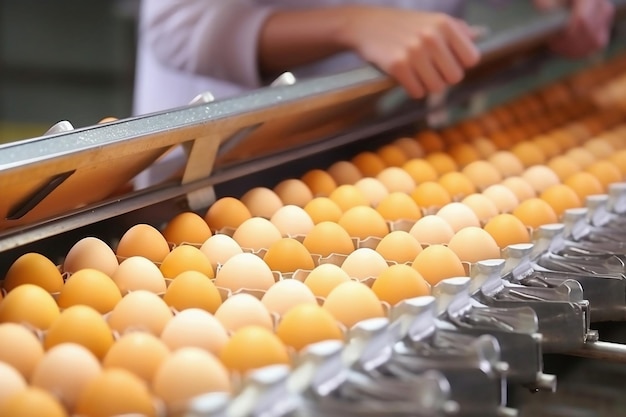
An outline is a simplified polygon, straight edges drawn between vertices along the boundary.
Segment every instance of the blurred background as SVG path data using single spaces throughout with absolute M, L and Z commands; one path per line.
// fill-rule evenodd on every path
M 68 120 L 76 127 L 93 125 L 106 116 L 129 117 L 131 112 L 134 71 L 138 0 L 58 0 L 52 1 L 30 0 L 0 0 L 0 142 L 38 136 L 59 120 Z

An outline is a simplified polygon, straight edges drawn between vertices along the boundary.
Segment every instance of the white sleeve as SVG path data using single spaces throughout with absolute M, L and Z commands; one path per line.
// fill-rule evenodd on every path
M 250 88 L 259 87 L 261 82 L 258 66 L 258 36 L 264 22 L 272 8 L 256 5 L 252 0 L 143 0 L 140 30 L 147 46 L 152 49 L 155 57 L 164 65 L 178 70 L 224 80 Z

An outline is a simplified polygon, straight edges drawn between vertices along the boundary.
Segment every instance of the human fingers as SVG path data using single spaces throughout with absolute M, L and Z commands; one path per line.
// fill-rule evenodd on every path
M 444 34 L 444 38 L 460 64 L 465 68 L 469 68 L 477 64 L 480 59 L 480 53 L 471 36 L 471 27 L 464 22 L 458 20 L 450 17 L 440 18 L 437 24 L 440 31 Z
M 426 94 L 426 90 L 414 70 L 409 64 L 405 55 L 399 53 L 396 58 L 391 60 L 391 62 L 386 70 L 387 74 L 393 78 L 401 85 L 402 85 L 407 92 L 412 98 L 417 99 L 424 97 Z
M 431 58 L 434 68 L 446 84 L 455 84 L 461 81 L 464 75 L 464 68 L 455 55 L 450 46 L 442 36 L 435 36 L 430 32 L 425 34 L 424 39 L 424 43 L 427 47 L 428 53 Z

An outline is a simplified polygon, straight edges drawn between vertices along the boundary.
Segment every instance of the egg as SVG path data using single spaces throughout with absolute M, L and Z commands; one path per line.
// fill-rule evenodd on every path
M 350 280 L 350 276 L 340 266 L 330 263 L 326 264 L 322 264 L 314 268 L 307 276 L 304 281 L 304 284 L 309 288 L 316 297 L 324 298 L 339 284 Z
M 222 364 L 216 356 L 201 349 L 193 347 L 186 347 L 175 352 L 160 365 L 154 377 L 152 385 L 154 391 L 165 403 L 172 410 L 182 409 L 185 403 L 197 396 L 213 392 L 230 392 L 231 385 L 227 369 Z
M 385 260 L 400 263 L 406 263 L 412 261 L 422 249 L 420 242 L 412 235 L 408 232 L 400 230 L 396 230 L 385 236 L 377 245 L 375 249 Z
M 568 177 L 581 170 L 581 167 L 572 159 L 565 156 L 560 155 L 553 158 L 548 161 L 547 167 L 556 173 L 560 180 L 561 181 L 565 181 Z
M 616 165 L 620 170 L 623 176 L 626 176 L 626 149 L 618 151 L 609 157 L 609 161 L 610 161 Z
M 557 222 L 558 218 L 554 210 L 545 200 L 535 197 L 526 200 L 519 204 L 519 206 L 511 213 L 521 220 L 524 224 L 532 229 L 536 229 L 540 226 L 546 224 L 552 224 Z
M 602 185 L 604 190 L 608 190 L 608 186 L 613 183 L 622 182 L 623 176 L 616 164 L 606 160 L 602 161 L 597 161 L 589 165 L 585 168 L 585 172 L 589 173 L 596 177 Z
M 268 311 L 279 315 L 283 315 L 292 308 L 298 305 L 305 304 L 318 304 L 315 296 L 308 286 L 302 282 L 294 279 L 284 279 L 277 282 L 262 296 L 261 301 Z
M 102 362 L 102 366 L 106 369 L 120 368 L 130 372 L 141 379 L 146 383 L 150 383 L 159 366 L 169 357 L 170 352 L 167 346 L 158 337 L 146 332 L 129 332 L 119 338 L 108 351 Z
M 225 328 L 215 316 L 202 309 L 191 308 L 180 312 L 173 317 L 166 325 L 160 337 L 167 347 L 172 351 L 187 347 L 198 347 L 217 356 L 229 338 Z
M 283 203 L 279 196 L 272 190 L 266 187 L 253 187 L 241 196 L 241 201 L 246 206 L 253 217 L 260 217 L 268 219 L 281 207 L 283 206 Z
M 559 219 L 567 209 L 582 207 L 582 204 L 580 198 L 572 188 L 563 184 L 557 184 L 547 188 L 541 193 L 540 198 L 548 203 L 554 210 Z
M 15 370 L 19 371 L 25 380 L 29 381 L 34 369 L 43 356 L 44 353 L 42 345 L 38 337 L 31 331 L 25 327 L 15 323 L 2 323 L 0 326 L 0 340 L 4 341 L 0 345 L 0 361 L 12 366 Z
M 172 278 L 186 271 L 198 271 L 211 278 L 215 277 L 211 262 L 201 250 L 194 246 L 185 244 L 174 248 L 165 258 L 159 267 L 160 271 L 165 278 Z
M 3 362 L 0 362 L 0 380 L 3 382 L 0 385 L 0 408 L 1 408 L 6 399 L 11 397 L 18 392 L 24 391 L 27 387 L 27 383 L 24 376 L 11 366 Z
M 580 147 L 575 147 L 568 150 L 565 154 L 565 156 L 571 159 L 576 163 L 583 169 L 590 165 L 596 161 L 596 157 L 588 150 L 584 148 Z
M 587 196 L 591 195 L 604 194 L 604 188 L 599 180 L 594 176 L 587 172 L 583 171 L 575 174 L 567 178 L 564 184 L 568 186 L 574 190 L 578 196 L 581 202 L 585 202 Z
M 447 246 L 439 244 L 427 246 L 422 252 L 421 251 L 413 261 L 411 267 L 417 270 L 420 274 L 432 287 L 442 280 L 448 278 L 466 276 L 465 269 L 458 255 Z
M 241 224 L 236 230 L 233 235 L 233 239 L 239 244 L 242 249 L 250 249 L 256 251 L 268 248 L 272 244 L 282 238 L 281 232 L 279 230 L 274 224 L 267 219 L 260 217 L 252 217 Z
M 427 154 L 425 158 L 428 163 L 433 167 L 440 177 L 441 176 L 449 172 L 453 172 L 458 170 L 458 166 L 452 157 L 447 154 L 443 152 L 438 151 Z
M 376 150 L 376 154 L 381 157 L 387 167 L 400 167 L 409 159 L 409 155 L 406 154 L 402 148 L 393 144 L 387 144 L 380 147 Z
M 462 173 L 454 171 L 443 174 L 438 180 L 438 183 L 446 190 L 453 200 L 459 200 L 470 194 L 477 192 L 477 189 L 470 179 Z
M 338 321 L 348 328 L 363 320 L 385 316 L 385 312 L 381 303 L 374 292 L 366 285 L 362 283 L 354 281 L 349 281 L 339 285 L 329 293 L 323 304 L 323 308 L 327 310 Z
M 416 184 L 421 184 L 428 181 L 436 181 L 439 176 L 438 172 L 434 169 L 432 165 L 422 158 L 415 158 L 407 161 L 402 167 L 413 179 Z
M 452 201 L 450 194 L 442 185 L 437 182 L 431 181 L 420 183 L 410 194 L 411 198 L 416 202 L 418 206 L 423 208 L 427 211 L 440 208 Z
M 561 182 L 558 176 L 549 168 L 543 165 L 537 165 L 526 169 L 521 177 L 531 185 L 535 191 L 539 194 L 549 187 L 553 185 L 558 184 Z
M 609 142 L 604 139 L 597 137 L 599 138 L 591 139 L 584 143 L 583 147 L 588 150 L 593 154 L 596 159 L 601 159 L 608 158 L 615 150 L 610 144 Z
M 408 194 L 400 192 L 392 192 L 384 198 L 376 208 L 376 210 L 386 221 L 411 220 L 415 221 L 422 217 L 422 212 L 417 204 Z
M 357 181 L 363 176 L 357 167 L 353 163 L 346 161 L 337 161 L 330 166 L 327 171 L 333 178 L 338 186 L 349 184 L 353 184 Z
M 199 308 L 214 313 L 221 304 L 222 299 L 218 289 L 210 278 L 203 274 L 197 271 L 185 271 L 174 278 L 166 290 L 163 299 L 167 305 L 179 311 L 182 311 L 189 308 Z
M 227 298 L 215 313 L 215 317 L 219 320 L 227 331 L 232 332 L 249 325 L 259 326 L 269 330 L 273 329 L 273 320 L 269 312 L 260 300 L 252 295 L 245 293 L 238 293 Z
M 382 255 L 370 248 L 363 247 L 357 249 L 348 255 L 341 265 L 341 267 L 350 277 L 363 280 L 364 279 L 378 276 L 388 265 Z
M 201 244 L 211 236 L 212 232 L 208 225 L 202 216 L 194 212 L 182 212 L 170 220 L 165 227 L 163 231 L 163 235 L 167 241 L 177 246 L 185 243 L 194 244 Z
M 283 343 L 276 335 L 266 328 L 258 326 L 250 325 L 242 328 L 236 331 L 224 347 L 220 355 L 220 360 L 230 371 L 242 374 L 257 369 L 271 365 L 282 364 L 290 364 L 290 360 L 286 346 Z M 254 349 L 249 348 L 254 345 Z
M 121 237 L 116 249 L 116 255 L 121 258 L 126 258 L 134 256 L 140 256 L 148 259 L 153 262 L 158 263 L 162 262 L 170 251 L 170 247 L 165 238 L 159 230 L 148 224 L 136 224 L 127 230 Z
M 345 229 L 351 237 L 359 238 L 363 240 L 369 237 L 383 237 L 389 232 L 389 228 L 381 214 L 371 207 L 365 206 L 358 206 L 349 209 L 343 213 L 338 222 L 339 226 Z
M 91 307 L 100 313 L 104 314 L 112 310 L 122 297 L 119 289 L 115 282 L 107 275 L 95 269 L 81 269 L 72 274 L 67 280 L 58 297 L 57 302 L 60 308 L 63 309 L 76 305 L 86 305 Z
M 533 187 L 525 180 L 521 177 L 510 177 L 503 180 L 501 184 L 513 192 L 518 201 L 521 202 L 530 198 L 536 197 L 537 193 Z M 482 193 L 485 194 L 485 192 Z
M 471 143 L 478 152 L 481 158 L 489 158 L 496 153 L 497 153 L 497 149 L 495 145 L 489 140 L 485 138 L 478 137 L 478 138 L 473 139 Z M 497 170 L 500 168 L 496 166 Z M 504 175 L 504 173 L 500 172 Z
M 379 180 L 375 178 L 369 177 L 364 177 L 359 180 L 353 185 L 360 190 L 366 198 L 368 202 L 372 207 L 376 207 L 389 193 L 389 192 L 383 183 Z
M 88 383 L 81 392 L 77 401 L 76 410 L 76 415 L 84 415 L 92 417 L 105 417 L 129 414 L 135 414 L 147 417 L 153 417 L 157 415 L 155 405 L 148 387 L 141 379 L 130 372 L 119 368 L 106 369 L 99 375 Z
M 227 289 L 233 292 L 236 292 L 242 289 L 246 289 L 267 290 L 274 284 L 275 280 L 270 268 L 260 257 L 250 253 L 244 253 L 232 256 L 218 271 L 216 278 L 214 282 L 216 286 Z
M 11 322 L 21 324 L 26 324 L 40 330 L 46 330 L 58 317 L 60 313 L 56 301 L 47 291 L 40 287 L 33 284 L 24 284 L 15 288 L 4 297 L 0 302 L 0 323 Z M 37 305 L 37 309 L 32 307 Z
M 276 227 L 283 236 L 292 236 L 305 235 L 314 227 L 314 222 L 306 211 L 301 207 L 294 205 L 285 205 L 276 211 L 269 221 L 276 226 Z
M 3 287 L 6 291 L 10 291 L 19 285 L 26 284 L 34 284 L 44 289 L 50 293 L 56 293 L 60 291 L 64 283 L 63 278 L 58 268 L 53 262 L 43 255 L 35 252 L 32 252 L 22 255 L 13 262 L 9 268 L 4 278 Z
M 388 166 L 381 157 L 374 152 L 370 151 L 361 151 L 351 159 L 351 163 L 355 165 L 363 176 L 364 177 L 374 177 L 380 172 Z
M 337 188 L 337 184 L 331 175 L 325 171 L 320 169 L 313 169 L 306 172 L 301 178 L 301 179 L 310 189 L 314 197 L 318 197 L 322 196 L 325 197 L 329 196 L 332 191 Z
M 480 225 L 480 221 L 474 212 L 467 206 L 459 202 L 452 202 L 441 208 L 436 215 L 446 221 L 452 228 L 455 233 L 464 228 L 472 226 L 479 227 Z
M 243 251 L 239 245 L 231 236 L 221 233 L 216 233 L 204 242 L 200 248 L 200 250 L 209 260 L 214 271 L 216 271 L 219 265 L 223 264 L 234 255 L 243 253 Z
M 481 223 L 485 222 L 499 213 L 499 209 L 498 208 L 493 201 L 484 195 L 479 193 L 475 193 L 467 196 L 460 202 L 469 207 L 475 214 Z
M 471 181 L 478 190 L 483 190 L 490 186 L 501 182 L 503 178 L 499 170 L 489 162 L 481 160 L 477 160 L 465 166 L 461 172 Z
M 284 274 L 294 272 L 299 269 L 310 270 L 314 268 L 315 264 L 311 255 L 306 247 L 298 240 L 291 238 L 283 238 L 270 246 L 263 257 L 263 261 L 274 271 L 278 271 Z
M 284 344 L 298 351 L 314 343 L 330 340 L 342 340 L 343 334 L 341 329 L 338 323 L 335 319 L 327 310 L 316 304 L 307 303 L 298 305 L 292 308 L 285 313 L 279 323 L 276 330 L 276 334 Z
M 252 217 L 252 215 L 250 211 L 243 202 L 233 197 L 227 196 L 218 199 L 208 208 L 203 218 L 212 231 L 218 231 L 227 228 L 236 229 L 246 220 Z
M 365 194 L 358 188 L 355 185 L 345 184 L 337 187 L 329 196 L 330 199 L 338 205 L 340 209 L 344 212 L 351 208 L 358 206 L 369 206 L 369 202 Z
M 425 130 L 417 133 L 415 138 L 420 145 L 424 150 L 427 153 L 442 151 L 445 147 L 445 143 L 442 137 L 436 132 L 432 130 Z
M 304 182 L 298 179 L 285 179 L 276 185 L 273 190 L 279 197 L 284 205 L 293 205 L 299 207 L 303 207 L 314 197 L 312 192 Z
M 482 193 L 494 202 L 501 212 L 510 212 L 521 202 L 530 198 L 536 197 L 537 195 L 533 187 L 526 181 L 520 177 L 509 177 L 502 181 L 501 185 L 495 185 L 490 187 Z M 505 188 L 508 189 L 509 193 Z
M 448 244 L 448 247 L 455 252 L 461 261 L 475 263 L 482 260 L 500 258 L 500 249 L 496 241 L 488 232 L 481 228 L 472 226 L 464 228 L 455 233 L 455 234 Z
M 305 205 L 304 209 L 313 221 L 314 225 L 326 221 L 337 222 L 343 213 L 339 206 L 334 201 L 327 197 L 316 197 Z
M 424 156 L 424 151 L 415 139 L 410 137 L 401 137 L 395 140 L 391 143 L 402 151 L 407 158 L 411 159 L 416 158 L 420 158 Z
M 33 387 L 28 387 L 24 389 L 8 395 L 4 401 L 0 403 L 0 415 L 4 416 L 27 417 L 67 417 L 68 414 L 58 400 L 50 393 L 42 389 Z
M 74 244 L 65 257 L 63 264 L 63 272 L 73 273 L 81 269 L 89 268 L 98 270 L 104 273 L 110 277 L 114 273 L 118 266 L 118 261 L 116 256 L 112 249 L 103 241 L 94 237 L 85 237 Z
M 522 221 L 513 215 L 508 213 L 503 213 L 491 218 L 484 227 L 484 230 L 492 236 L 501 250 L 512 244 L 526 243 L 530 243 L 531 239 L 529 231 Z
M 76 343 L 86 348 L 99 359 L 103 358 L 108 350 L 114 342 L 113 335 L 103 316 L 94 309 L 88 306 L 82 305 L 74 305 L 64 310 L 51 325 L 45 336 L 44 343 L 44 348 L 48 350 L 57 345 L 64 343 Z
M 454 231 L 451 225 L 443 218 L 435 215 L 427 215 L 420 219 L 413 225 L 409 231 L 409 233 L 421 243 L 426 244 L 435 244 L 439 243 L 443 244 L 447 244 L 454 234 Z
M 380 301 L 384 301 L 393 306 L 408 298 L 430 295 L 430 286 L 419 273 L 417 270 L 408 265 L 402 264 L 396 264 L 389 267 L 382 272 L 378 276 L 372 285 L 372 289 Z
M 388 167 L 382 170 L 376 177 L 385 187 L 390 192 L 399 192 L 410 193 L 416 186 L 416 184 L 412 177 L 405 171 L 401 168 L 396 166 Z
M 347 231 L 342 227 L 336 223 L 328 221 L 317 223 L 314 227 L 304 239 L 303 244 L 311 254 L 317 254 L 326 257 L 332 254 L 337 254 L 348 255 L 355 249 L 355 245 Z
M 541 136 L 534 138 L 532 142 L 542 151 L 547 158 L 551 158 L 561 153 L 562 151 L 561 147 L 549 136 Z
M 455 161 L 460 168 L 466 167 L 468 165 L 480 159 L 481 157 L 480 153 L 469 143 L 456 143 L 448 148 L 448 153 Z
M 54 394 L 68 411 L 73 411 L 82 388 L 101 373 L 101 365 L 97 358 L 88 350 L 79 344 L 71 343 L 63 343 L 50 348 L 37 364 L 34 370 L 31 380 L 31 385 L 45 390 Z
M 522 142 L 513 146 L 510 151 L 521 161 L 525 168 L 531 167 L 537 165 L 543 165 L 546 161 L 546 156 L 539 147 L 535 144 L 531 142 Z
M 143 290 L 138 290 L 125 295 L 112 311 L 108 317 L 108 323 L 111 329 L 121 334 L 130 331 L 136 330 L 149 332 L 158 337 L 167 323 L 173 316 L 172 311 L 162 298 L 153 293 Z

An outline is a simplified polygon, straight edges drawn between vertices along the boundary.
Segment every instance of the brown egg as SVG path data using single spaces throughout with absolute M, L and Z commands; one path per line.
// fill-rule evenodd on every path
M 564 181 L 570 176 L 577 172 L 581 171 L 581 167 L 572 159 L 565 156 L 560 155 L 553 158 L 548 162 L 547 167 L 556 173 L 560 180 L 560 181 Z
M 420 184 L 429 181 L 436 181 L 439 176 L 438 172 L 433 168 L 433 166 L 424 159 L 420 158 L 415 158 L 406 162 L 402 167 L 408 174 L 412 177 L 416 184 Z
M 386 235 L 378 244 L 375 249 L 385 260 L 400 263 L 406 263 L 410 262 L 422 251 L 422 247 L 419 241 L 412 235 L 408 232 L 400 230 L 396 230 Z
M 400 167 L 409 159 L 409 155 L 404 152 L 402 148 L 393 144 L 388 144 L 382 146 L 376 150 L 376 154 L 381 157 L 387 167 Z
M 316 304 L 300 304 L 286 312 L 277 327 L 276 334 L 286 345 L 291 347 L 297 351 L 301 350 L 313 343 L 329 340 L 341 340 L 343 336 L 342 331 L 334 317 L 326 310 Z
M 163 235 L 167 241 L 176 245 L 180 245 L 184 243 L 201 244 L 213 235 L 206 221 L 201 216 L 193 212 L 184 212 L 179 214 L 169 221 L 163 231 Z
M 356 206 L 345 211 L 340 218 L 338 222 L 339 226 L 345 229 L 351 237 L 356 237 L 361 239 L 365 239 L 369 237 L 384 237 L 389 231 L 387 224 L 381 214 L 374 209 L 368 206 Z
M 498 214 L 499 210 L 492 200 L 482 194 L 476 193 L 475 194 L 471 194 L 464 198 L 461 203 L 466 205 L 474 212 L 481 223 L 483 223 L 487 221 Z
M 24 389 L 18 390 L 8 395 L 0 404 L 0 415 L 7 416 L 67 417 L 68 415 L 63 406 L 56 397 L 49 392 L 39 388 L 33 387 L 25 387 Z
M 241 201 L 248 209 L 253 217 L 260 217 L 268 219 L 281 207 L 283 206 L 283 203 L 279 196 L 272 190 L 266 187 L 256 187 L 249 190 L 241 197 Z
M 402 137 L 393 141 L 392 144 L 401 149 L 404 154 L 410 159 L 416 158 L 420 158 L 424 156 L 424 151 L 417 141 L 413 138 L 409 137 Z
M 478 160 L 469 164 L 463 168 L 462 172 L 475 186 L 479 190 L 483 190 L 490 186 L 498 183 L 502 181 L 502 176 L 499 170 L 490 163 L 482 160 Z
M 242 375 L 250 371 L 272 365 L 281 364 L 288 365 L 290 360 L 286 346 L 283 343 L 272 331 L 259 326 L 252 325 L 241 328 L 235 332 L 220 354 L 220 361 L 232 372 L 238 373 Z M 250 349 L 251 346 L 255 346 L 255 349 Z
M 501 258 L 500 249 L 494 238 L 488 232 L 481 228 L 470 226 L 462 229 L 455 233 L 455 234 L 448 244 L 449 248 L 454 251 L 461 260 L 472 263 L 488 259 Z
M 355 165 L 364 177 L 375 177 L 380 172 L 388 166 L 381 157 L 374 152 L 370 151 L 362 151 L 356 155 L 351 159 L 351 163 Z
M 354 281 L 349 281 L 338 285 L 335 289 L 333 289 L 323 303 L 323 308 L 329 312 L 340 322 L 348 328 L 365 319 L 380 317 L 384 317 L 385 313 L 381 303 L 374 292 L 366 285 L 362 283 Z
M 492 236 L 500 248 L 503 249 L 512 244 L 529 243 L 531 238 L 529 231 L 522 221 L 513 215 L 508 213 L 503 213 L 491 218 L 484 227 L 484 230 Z
M 71 306 L 78 305 L 86 305 L 91 307 L 102 314 L 109 313 L 122 298 L 120 290 L 115 282 L 108 276 L 102 272 L 94 269 L 81 269 L 70 276 L 65 283 L 57 299 L 57 303 L 61 309 L 65 309 Z
M 585 171 L 570 176 L 564 183 L 566 185 L 572 188 L 578 195 L 581 202 L 585 202 L 588 195 L 604 194 L 604 188 L 601 182 L 593 175 Z
M 553 208 L 545 201 L 537 197 L 534 197 L 521 202 L 512 213 L 514 215 L 518 218 L 527 226 L 533 229 L 535 229 L 542 225 L 556 223 L 558 218 Z
M 0 323 L 4 323 L 9 322 L 28 325 L 40 330 L 46 330 L 58 317 L 60 313 L 56 302 L 52 295 L 42 288 L 33 284 L 23 284 L 15 288 L 4 297 L 0 303 Z M 32 307 L 37 305 L 37 309 Z
M 22 255 L 13 262 L 5 275 L 3 283 L 3 287 L 6 291 L 10 291 L 16 287 L 23 284 L 34 284 L 44 289 L 50 293 L 57 293 L 63 288 L 63 278 L 58 268 L 53 262 L 43 255 L 35 252 L 31 252 Z
M 42 344 L 36 334 L 23 325 L 15 323 L 2 323 L 0 326 L 0 340 L 4 341 L 0 346 L 0 362 L 9 365 L 21 374 L 25 380 L 30 380 L 34 370 L 44 354 Z
M 481 158 L 480 154 L 471 144 L 467 143 L 456 143 L 448 148 L 448 154 L 454 159 L 460 169 L 473 162 L 478 160 Z
M 334 201 L 327 197 L 316 197 L 305 205 L 304 209 L 313 221 L 314 225 L 326 221 L 337 222 L 343 213 L 341 209 Z
M 428 181 L 420 184 L 411 192 L 410 197 L 416 202 L 418 206 L 423 208 L 428 211 L 429 210 L 438 209 L 451 202 L 452 199 L 448 191 L 440 183 L 433 181 Z
M 383 199 L 376 208 L 376 209 L 386 221 L 409 220 L 417 220 L 422 217 L 422 213 L 419 207 L 413 199 L 408 194 L 400 192 L 392 192 Z
M 250 211 L 243 202 L 233 197 L 222 197 L 216 201 L 209 207 L 204 216 L 204 219 L 210 228 L 215 231 L 221 230 L 228 227 L 229 228 L 235 229 L 241 225 L 246 220 L 252 217 Z
M 430 130 L 426 130 L 424 131 L 420 131 L 416 136 L 417 141 L 424 150 L 427 153 L 443 151 L 445 147 L 445 143 L 441 136 L 437 132 Z
M 489 157 L 488 162 L 492 164 L 500 173 L 504 178 L 512 176 L 518 176 L 522 174 L 524 170 L 524 166 L 518 157 L 509 151 L 505 151 L 501 150 L 493 154 Z
M 458 166 L 452 157 L 447 154 L 443 152 L 433 152 L 426 155 L 426 160 L 435 170 L 438 174 L 440 176 L 449 172 L 453 172 L 458 170 Z
M 465 175 L 463 173 L 454 171 L 456 172 L 449 172 L 442 175 L 438 180 L 439 184 L 444 187 L 453 200 L 457 199 L 461 199 L 468 195 L 475 193 L 477 189 L 473 182 Z
M 307 235 L 303 241 L 303 245 L 308 249 L 311 254 L 317 254 L 326 257 L 332 254 L 340 254 L 347 255 L 355 249 L 355 245 L 347 231 L 335 222 L 324 221 L 315 225 L 311 232 Z
M 347 256 L 340 267 L 351 277 L 362 280 L 365 279 L 378 276 L 388 265 L 382 255 L 372 249 L 363 247 L 356 250 Z
M 344 212 L 353 207 L 358 206 L 369 206 L 369 202 L 367 198 L 360 189 L 353 185 L 344 184 L 338 187 L 330 194 L 329 198 L 338 205 L 343 212 Z
M 473 146 L 478 152 L 481 158 L 485 159 L 490 157 L 497 152 L 496 146 L 489 140 L 485 138 L 476 138 L 471 141 Z
M 338 186 L 346 184 L 353 184 L 357 181 L 363 177 L 363 176 L 357 167 L 353 163 L 346 161 L 339 161 L 332 164 L 327 170 L 327 171 L 333 178 Z
M 540 198 L 548 203 L 554 210 L 559 219 L 567 209 L 576 208 L 581 207 L 582 204 L 580 199 L 574 190 L 569 186 L 562 184 L 557 184 L 548 188 L 541 193 Z
M 315 296 L 318 297 L 324 298 L 339 284 L 350 280 L 349 276 L 340 266 L 330 263 L 325 264 L 321 264 L 315 267 L 304 280 L 304 284 L 309 287 Z
M 201 250 L 194 246 L 188 245 L 182 245 L 173 249 L 166 257 L 161 264 L 159 268 L 165 278 L 173 278 L 183 272 L 192 270 L 200 272 L 211 278 L 215 276 L 211 262 Z
M 300 207 L 304 207 L 313 197 L 313 193 L 304 182 L 298 179 L 286 179 L 277 184 L 274 188 L 274 192 L 279 196 L 284 205 L 294 205 Z
M 585 169 L 585 171 L 590 173 L 598 179 L 606 192 L 610 184 L 615 183 L 622 181 L 623 176 L 617 165 L 607 160 L 597 161 L 589 165 Z
M 94 237 L 87 237 L 80 240 L 74 244 L 67 254 L 63 263 L 63 272 L 73 273 L 81 269 L 89 268 L 98 270 L 104 273 L 110 277 L 114 273 L 118 266 L 118 261 L 116 256 L 112 249 L 103 241 Z
M 292 273 L 299 269 L 312 270 L 315 265 L 312 256 L 304 245 L 298 240 L 291 238 L 284 238 L 273 243 L 268 249 L 263 257 L 263 261 L 269 266 L 271 270 L 283 273 Z
M 267 248 L 282 238 L 282 236 L 279 230 L 271 221 L 261 217 L 252 217 L 241 224 L 235 231 L 232 238 L 244 249 L 250 249 L 256 251 Z
M 546 163 L 546 156 L 539 147 L 535 144 L 531 142 L 522 142 L 515 145 L 511 148 L 511 152 L 519 159 L 526 168 L 536 165 L 540 165 Z
M 412 268 L 416 269 L 425 280 L 432 286 L 436 285 L 440 281 L 447 278 L 466 276 L 465 270 L 461 261 L 457 255 L 447 246 L 439 244 L 435 244 L 427 247 L 415 258 L 412 264 Z
M 170 356 L 170 351 L 166 345 L 157 337 L 147 332 L 130 332 L 120 337 L 109 350 L 103 360 L 102 365 L 105 369 L 120 368 L 129 371 L 140 378 L 147 383 L 151 383 L 153 377 L 161 363 Z
M 314 169 L 306 172 L 301 178 L 301 179 L 310 189 L 314 197 L 324 196 L 325 197 L 329 196 L 332 191 L 337 188 L 337 184 L 331 175 L 325 171 L 320 169 Z
M 128 229 L 121 238 L 117 246 L 116 253 L 118 257 L 124 258 L 128 258 L 132 256 L 141 256 L 148 259 L 153 262 L 162 262 L 165 257 L 169 254 L 170 248 L 165 238 L 158 229 L 148 224 L 137 224 Z
M 186 271 L 175 277 L 167 288 L 163 297 L 166 304 L 178 311 L 182 311 L 191 308 L 199 308 L 214 314 L 221 304 L 222 299 L 218 289 L 210 278 L 203 274 L 197 271 Z
M 596 157 L 588 150 L 582 147 L 576 147 L 569 150 L 565 153 L 565 156 L 571 159 L 576 163 L 583 169 L 590 165 L 596 161 Z
M 408 265 L 403 264 L 391 265 L 386 269 L 377 277 L 372 286 L 372 290 L 380 300 L 386 302 L 390 305 L 393 306 L 408 298 L 430 295 L 430 287 L 426 280 L 421 276 L 417 270 Z

